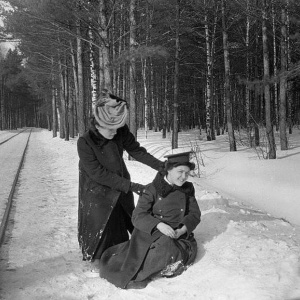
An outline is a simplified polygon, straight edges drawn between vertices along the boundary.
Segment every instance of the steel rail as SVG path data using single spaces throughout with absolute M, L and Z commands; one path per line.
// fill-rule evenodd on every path
M 1 145 L 8 141 L 14 137 L 15 137 L 19 134 L 27 130 L 28 129 L 25 129 L 21 131 L 16 134 L 1 142 L 0 141 L 0 145 Z
M 5 234 L 5 232 L 9 218 L 10 210 L 11 212 L 12 202 L 14 201 L 12 201 L 17 183 L 18 181 L 19 175 L 22 168 L 27 149 L 32 130 L 31 128 L 27 141 L 27 142 L 22 155 L 18 169 L 13 183 L 12 186 L 8 199 L 7 204 L 0 227 L 0 248 L 4 240 Z

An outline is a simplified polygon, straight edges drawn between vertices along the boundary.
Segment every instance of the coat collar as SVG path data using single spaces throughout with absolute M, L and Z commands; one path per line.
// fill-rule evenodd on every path
M 93 119 L 90 124 L 89 132 L 89 136 L 90 138 L 96 146 L 102 147 L 104 145 L 109 141 L 101 135 L 95 126 L 94 121 Z
M 173 191 L 178 190 L 186 194 L 189 194 L 191 191 L 191 187 L 189 183 L 187 182 L 184 183 L 181 187 L 179 186 L 173 185 L 173 186 L 168 183 L 164 178 L 165 175 L 160 172 L 159 171 L 153 181 L 153 184 L 159 195 L 163 196 L 161 197 L 166 197 L 167 195 Z

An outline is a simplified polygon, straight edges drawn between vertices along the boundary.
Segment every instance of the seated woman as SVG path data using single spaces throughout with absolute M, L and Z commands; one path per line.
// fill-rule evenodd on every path
M 150 280 L 155 276 L 171 277 L 179 275 L 194 261 L 197 253 L 197 244 L 192 232 L 200 222 L 201 213 L 195 198 L 195 193 L 193 184 L 187 180 L 190 171 L 195 168 L 195 164 L 189 161 L 190 152 L 185 152 L 166 156 L 167 160 L 165 168 L 166 173 L 158 173 L 152 183 L 147 186 L 143 193 L 139 198 L 137 205 L 133 212 L 132 219 L 134 229 L 130 240 L 126 242 L 108 248 L 103 254 L 100 260 L 100 277 L 104 278 L 118 287 L 125 289 L 142 288 L 146 287 Z

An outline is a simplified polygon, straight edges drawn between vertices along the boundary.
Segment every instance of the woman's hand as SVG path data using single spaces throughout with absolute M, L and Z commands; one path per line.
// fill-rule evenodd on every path
M 130 185 L 130 191 L 134 192 L 140 196 L 144 193 L 145 189 L 145 186 L 138 183 L 131 182 Z
M 175 236 L 175 232 L 172 227 L 166 224 L 161 222 L 162 223 L 160 223 L 156 226 L 159 231 L 165 235 L 171 238 L 176 238 Z
M 179 237 L 187 232 L 187 228 L 186 225 L 184 225 L 180 228 L 175 230 L 175 238 L 178 239 Z

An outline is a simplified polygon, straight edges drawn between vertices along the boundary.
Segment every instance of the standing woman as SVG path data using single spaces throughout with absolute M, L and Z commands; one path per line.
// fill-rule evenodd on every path
M 137 183 L 132 183 L 123 158 L 124 149 L 135 159 L 157 170 L 161 168 L 163 163 L 151 155 L 138 143 L 126 124 L 127 112 L 127 102 L 111 94 L 105 89 L 93 109 L 93 116 L 89 130 L 78 139 L 77 147 L 79 158 L 79 198 L 78 221 L 78 238 L 84 260 L 92 261 L 99 260 L 104 250 L 109 247 L 128 240 L 133 228 L 131 220 L 134 203 L 133 193 L 142 194 L 144 186 Z
M 159 172 L 151 184 L 146 187 L 144 193 L 140 196 L 132 218 L 134 229 L 130 240 L 121 244 L 108 248 L 103 254 L 100 260 L 100 277 L 104 278 L 118 287 L 126 289 L 136 289 L 145 288 L 152 277 L 156 276 L 171 277 L 179 275 L 191 264 L 194 262 L 197 252 L 197 244 L 192 232 L 200 222 L 201 213 L 195 197 L 195 192 L 193 184 L 187 181 L 189 172 L 194 169 L 195 165 L 189 161 L 189 152 L 185 153 L 169 155 L 166 165 L 167 176 Z

